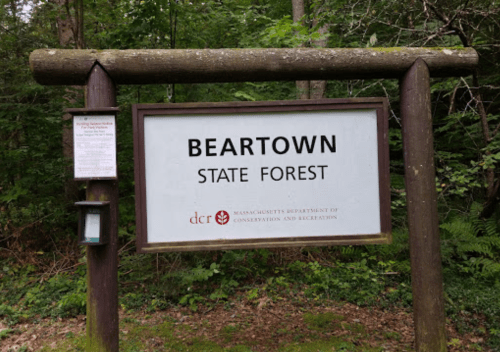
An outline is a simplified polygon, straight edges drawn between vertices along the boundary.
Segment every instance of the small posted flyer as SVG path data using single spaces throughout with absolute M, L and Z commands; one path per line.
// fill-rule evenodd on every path
M 73 124 L 74 144 L 74 176 L 76 179 L 97 178 L 113 178 L 117 177 L 116 155 L 116 134 L 115 117 L 111 115 L 109 116 L 74 116 Z

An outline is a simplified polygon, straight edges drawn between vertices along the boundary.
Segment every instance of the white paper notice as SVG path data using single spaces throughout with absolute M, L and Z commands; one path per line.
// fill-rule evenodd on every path
M 100 214 L 94 214 L 88 213 L 86 214 L 85 223 L 85 231 L 84 235 L 86 243 L 87 242 L 98 242 L 99 240 L 100 228 Z
M 92 178 L 117 177 L 116 156 L 116 139 L 115 116 L 74 116 L 73 126 L 74 138 L 74 172 L 75 178 Z

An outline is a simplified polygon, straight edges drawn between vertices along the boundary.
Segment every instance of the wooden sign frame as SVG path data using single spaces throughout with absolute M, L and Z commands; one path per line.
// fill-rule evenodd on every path
M 354 99 L 330 99 L 299 101 L 241 102 L 216 103 L 174 104 L 138 104 L 133 106 L 135 179 L 137 238 L 137 251 L 141 253 L 153 253 L 157 252 L 217 250 L 283 247 L 345 245 L 374 244 L 386 244 L 392 242 L 391 225 L 389 160 L 388 135 L 388 103 L 386 98 L 356 98 Z M 364 109 L 376 110 L 377 118 L 378 164 L 380 211 L 380 222 L 381 232 L 376 234 L 337 235 L 329 236 L 264 238 L 170 242 L 148 242 L 148 229 L 146 197 L 146 176 L 144 121 L 145 117 L 175 115 L 198 115 L 225 114 L 298 111 L 350 110 Z

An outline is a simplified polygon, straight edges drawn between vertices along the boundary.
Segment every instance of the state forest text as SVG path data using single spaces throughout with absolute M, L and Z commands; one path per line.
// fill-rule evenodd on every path
M 325 135 L 317 136 L 291 136 L 291 142 L 287 137 L 279 136 L 274 138 L 268 137 L 242 137 L 238 139 L 225 138 L 223 142 L 217 138 L 193 139 L 188 139 L 188 147 L 189 157 L 213 157 L 230 155 L 234 156 L 275 155 L 283 155 L 288 153 L 301 154 L 313 154 L 315 150 L 319 154 L 336 153 L 336 145 L 335 134 L 329 137 Z M 260 181 L 299 181 L 324 179 L 328 165 L 300 165 L 296 166 L 266 166 L 260 167 Z M 230 168 L 203 168 L 198 170 L 199 183 L 240 182 L 248 182 L 248 167 L 232 167 Z

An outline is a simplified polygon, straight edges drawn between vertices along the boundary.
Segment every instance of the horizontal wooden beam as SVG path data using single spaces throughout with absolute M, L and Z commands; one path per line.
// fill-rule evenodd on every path
M 468 75 L 478 62 L 478 55 L 473 48 L 416 48 L 398 47 L 396 48 L 363 48 L 322 49 L 306 48 L 284 49 L 260 49 L 144 50 L 77 50 L 43 49 L 36 50 L 30 54 L 30 66 L 37 83 L 48 85 L 84 85 L 92 67 L 97 62 L 103 67 L 116 84 L 204 83 L 209 82 L 264 81 L 295 80 L 330 80 L 384 78 L 401 78 L 419 57 L 423 59 L 429 68 L 431 76 L 439 77 Z

